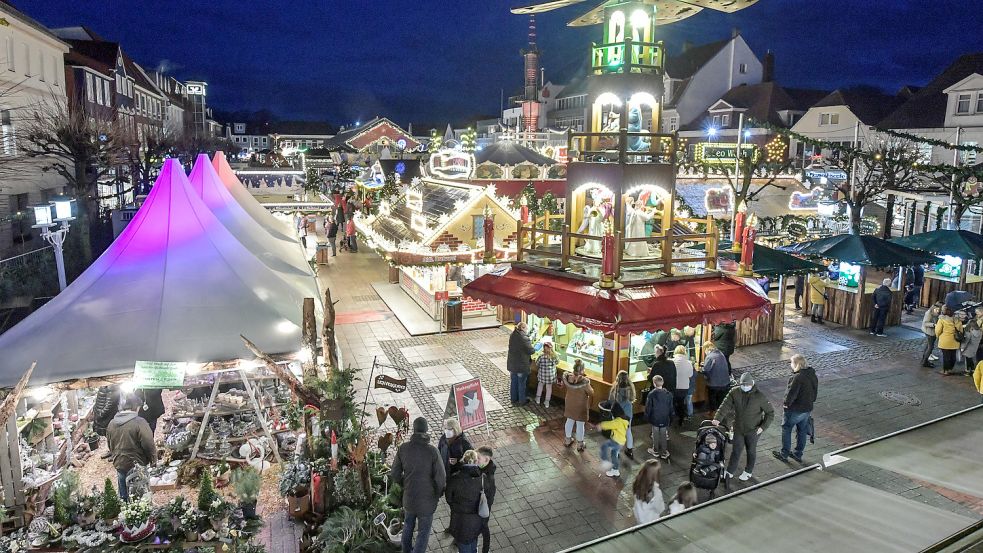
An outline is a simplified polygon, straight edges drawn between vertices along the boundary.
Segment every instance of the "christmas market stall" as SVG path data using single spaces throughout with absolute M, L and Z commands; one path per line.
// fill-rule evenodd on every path
M 461 317 L 472 317 L 494 314 L 494 310 L 485 303 L 461 297 L 461 287 L 484 273 L 497 262 L 515 259 L 518 213 L 509 208 L 506 199 L 497 196 L 493 186 L 483 187 L 428 178 L 409 182 L 402 194 L 380 202 L 377 214 L 356 214 L 355 225 L 371 246 L 390 263 L 390 282 L 398 284 L 433 319 L 440 319 L 443 303 L 460 301 Z M 462 321 L 449 319 L 449 328 L 459 327 Z
M 895 239 L 890 242 L 941 256 L 942 260 L 936 264 L 934 270 L 924 273 L 924 281 L 920 295 L 920 305 L 927 307 L 938 301 L 943 301 L 948 293 L 957 290 L 970 292 L 976 300 L 983 299 L 983 278 L 969 273 L 969 262 L 975 260 L 978 264 L 983 257 L 983 235 L 965 230 L 948 230 L 941 229 Z
M 800 243 L 782 249 L 794 254 L 831 260 L 831 272 L 837 276 L 834 282 L 827 282 L 825 290 L 828 297 L 825 306 L 825 319 L 853 328 L 866 328 L 870 327 L 873 308 L 873 292 L 881 284 L 868 278 L 869 274 L 877 268 L 889 268 L 889 272 L 879 274 L 892 280 L 892 299 L 886 320 L 886 326 L 900 325 L 905 283 L 903 270 L 900 279 L 895 279 L 893 268 L 929 263 L 936 263 L 940 260 L 933 255 L 893 243 L 874 236 L 847 234 L 842 234 Z M 810 295 L 806 292 L 802 305 L 804 313 L 810 313 L 811 306 Z
M 9 394 L 18 394 L 18 379 L 33 365 L 27 391 L 16 406 L 17 424 L 3 435 L 10 455 L 0 461 L 4 499 L 15 525 L 28 525 L 4 538 L 36 547 L 94 548 L 127 542 L 146 544 L 149 540 L 215 547 L 245 545 L 245 537 L 258 523 L 248 520 L 260 472 L 291 449 L 287 435 L 291 395 L 281 383 L 292 365 L 303 364 L 307 331 L 319 310 L 316 284 L 304 282 L 304 268 L 295 266 L 297 245 L 267 232 L 233 197 L 215 174 L 211 160 L 200 156 L 190 183 L 177 160 L 166 160 L 147 199 L 126 228 L 107 250 L 59 295 L 0 337 L 0 386 L 15 386 Z M 116 496 L 114 472 L 109 462 L 94 455 L 121 393 L 135 391 L 144 402 L 138 413 L 154 428 L 161 461 L 125 477 L 132 501 L 121 504 Z M 212 496 L 211 478 L 226 484 L 235 473 L 243 509 L 235 508 L 228 492 Z M 274 352 L 275 366 L 256 366 L 255 355 L 239 335 L 248 336 L 265 351 Z M 175 497 L 179 484 L 200 484 L 198 503 Z M 25 489 L 10 488 L 20 477 Z

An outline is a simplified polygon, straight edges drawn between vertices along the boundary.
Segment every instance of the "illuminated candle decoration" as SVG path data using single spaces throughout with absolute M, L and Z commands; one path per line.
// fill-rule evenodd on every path
M 527 197 L 523 194 L 520 198 L 520 220 L 523 225 L 529 223 L 529 210 Z
M 752 214 L 746 226 L 744 227 L 742 237 L 741 268 L 743 273 L 749 275 L 753 273 L 753 253 L 756 236 L 756 230 L 757 218 Z
M 735 216 L 734 233 L 733 240 L 732 251 L 737 252 L 741 252 L 741 243 L 743 239 L 743 235 L 745 224 L 747 208 L 746 204 L 743 201 L 738 208 L 738 210 Z

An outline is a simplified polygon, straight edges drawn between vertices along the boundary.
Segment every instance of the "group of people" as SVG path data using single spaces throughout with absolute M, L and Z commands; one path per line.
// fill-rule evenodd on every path
M 342 232 L 341 245 L 341 251 L 357 252 L 356 230 L 354 222 L 354 214 L 359 211 L 359 207 L 350 190 L 343 193 L 340 188 L 334 188 L 332 192 L 334 206 L 324 219 L 324 231 L 332 251 L 332 257 L 337 255 L 337 244 L 339 232 Z
M 489 446 L 473 447 L 456 418 L 446 419 L 437 446 L 431 445 L 428 421 L 420 416 L 412 422 L 413 432 L 409 440 L 398 448 L 391 470 L 393 482 L 403 486 L 403 504 L 405 515 L 402 536 L 402 552 L 424 553 L 427 549 L 434 516 L 440 497 L 444 497 L 450 510 L 450 522 L 444 532 L 452 536 L 460 553 L 477 553 L 478 538 L 483 537 L 482 552 L 487 553 L 490 547 L 489 517 L 496 493 L 495 475 L 496 466 L 493 460 L 493 451 Z
M 106 437 L 107 451 L 102 457 L 110 460 L 117 473 L 117 481 L 118 493 L 123 500 L 129 500 L 130 496 L 127 477 L 136 466 L 150 466 L 157 461 L 157 452 L 154 437 L 157 421 L 164 413 L 164 407 L 160 390 L 140 390 L 135 393 L 125 393 L 120 391 L 119 386 L 103 386 L 98 390 L 94 407 L 94 428 L 97 433 Z
M 925 368 L 935 368 L 933 362 L 939 359 L 934 353 L 935 347 L 940 350 L 942 361 L 942 374 L 947 375 L 959 374 L 972 375 L 977 361 L 983 359 L 981 344 L 983 340 L 983 310 L 976 310 L 971 314 L 956 305 L 951 305 L 944 302 L 936 302 L 923 314 L 922 329 L 926 336 L 926 343 L 922 353 L 921 365 Z

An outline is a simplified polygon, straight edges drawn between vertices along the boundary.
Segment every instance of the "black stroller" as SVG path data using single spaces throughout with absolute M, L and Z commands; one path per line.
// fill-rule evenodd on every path
M 726 454 L 727 434 L 728 430 L 724 425 L 714 426 L 710 420 L 705 420 L 700 424 L 697 434 L 697 441 L 689 473 L 689 479 L 697 489 L 709 490 L 711 500 L 715 495 L 715 491 L 723 477 Z M 712 449 L 706 444 L 711 436 L 717 445 L 716 449 Z

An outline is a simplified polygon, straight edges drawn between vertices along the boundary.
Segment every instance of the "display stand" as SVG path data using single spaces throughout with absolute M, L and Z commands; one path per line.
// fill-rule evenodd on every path
M 274 456 L 277 462 L 282 462 L 276 441 L 269 427 L 269 423 L 263 413 L 263 409 L 256 397 L 255 390 L 251 382 L 252 378 L 247 375 L 243 369 L 236 369 L 240 380 L 246 390 L 252 409 L 255 414 L 265 436 L 269 439 Z M 234 380 L 224 380 L 221 373 L 216 373 L 208 403 L 205 408 L 201 424 L 189 460 L 197 459 L 199 449 L 204 435 L 208 428 L 208 424 L 215 408 L 215 401 L 222 383 L 234 382 Z M 247 459 L 226 458 L 216 460 L 230 462 L 247 462 Z

